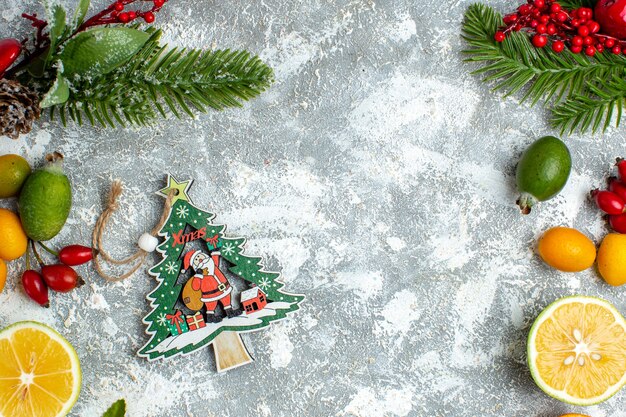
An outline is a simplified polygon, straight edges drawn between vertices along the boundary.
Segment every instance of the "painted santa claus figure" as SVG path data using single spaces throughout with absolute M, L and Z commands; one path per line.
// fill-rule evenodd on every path
M 235 310 L 232 306 L 231 301 L 232 286 L 219 267 L 220 251 L 213 251 L 210 256 L 200 250 L 194 250 L 186 253 L 183 260 L 184 273 L 191 267 L 196 272 L 192 278 L 192 286 L 193 290 L 201 292 L 201 301 L 205 304 L 206 310 L 207 322 L 219 322 L 224 318 L 216 314 L 217 304 L 221 304 L 227 316 L 232 317 L 239 315 L 243 312 L 239 309 Z

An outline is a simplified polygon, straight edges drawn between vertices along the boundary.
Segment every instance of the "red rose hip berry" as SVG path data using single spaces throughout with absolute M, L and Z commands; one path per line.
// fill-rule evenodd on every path
M 48 265 L 42 267 L 42 275 L 44 280 L 50 289 L 59 292 L 68 292 L 78 287 L 82 286 L 84 282 L 81 277 L 79 277 L 75 270 L 66 265 L 60 264 Z
M 617 195 L 625 201 L 626 201 L 626 185 L 625 185 L 615 177 L 611 177 L 609 180 L 609 190 Z
M 619 233 L 626 234 L 626 214 L 621 214 L 619 215 L 610 215 L 609 218 L 609 223 L 612 229 L 617 232 Z
M 596 189 L 591 192 L 591 194 L 599 209 L 610 215 L 615 215 L 622 214 L 625 210 L 626 204 L 623 199 L 616 194 L 610 191 L 601 191 Z
M 70 245 L 63 248 L 59 253 L 59 260 L 64 264 L 70 266 L 75 266 L 83 264 L 93 259 L 93 252 L 92 248 L 84 246 L 78 245 Z
M 22 276 L 22 284 L 27 295 L 34 301 L 40 305 L 47 308 L 50 306 L 47 286 L 39 273 L 33 270 L 26 270 Z

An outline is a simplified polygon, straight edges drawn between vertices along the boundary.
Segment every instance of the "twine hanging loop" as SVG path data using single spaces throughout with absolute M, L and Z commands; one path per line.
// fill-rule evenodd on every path
M 103 211 L 98 218 L 92 236 L 92 246 L 94 250 L 94 256 L 93 260 L 96 271 L 104 280 L 111 282 L 118 282 L 126 279 L 132 276 L 143 264 L 149 252 L 139 247 L 133 255 L 123 259 L 115 259 L 104 249 L 102 244 L 103 236 L 110 218 L 119 208 L 119 198 L 123 191 L 123 186 L 121 181 L 115 180 L 112 184 L 105 209 Z M 158 223 L 149 234 L 156 238 L 159 232 L 166 222 L 170 213 L 173 200 L 178 190 L 172 189 L 168 194 L 164 204 L 163 212 Z M 118 276 L 111 275 L 103 270 L 103 263 L 107 263 L 120 266 L 129 265 L 133 265 L 128 271 Z

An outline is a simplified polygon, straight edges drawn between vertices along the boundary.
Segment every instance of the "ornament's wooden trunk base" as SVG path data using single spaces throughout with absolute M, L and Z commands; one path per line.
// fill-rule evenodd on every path
M 235 332 L 222 332 L 212 341 L 216 359 L 217 371 L 222 372 L 253 362 L 253 360 L 248 351 L 239 334 Z

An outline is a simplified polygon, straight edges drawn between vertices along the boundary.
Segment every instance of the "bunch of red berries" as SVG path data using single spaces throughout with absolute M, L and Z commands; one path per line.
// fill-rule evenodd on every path
M 602 211 L 608 215 L 608 223 L 615 232 L 626 234 L 626 159 L 618 158 L 616 163 L 619 177 L 609 177 L 608 182 L 608 190 L 601 190 L 595 189 L 591 191 L 591 196 L 594 200 L 596 204 Z
M 71 291 L 84 285 L 84 281 L 71 266 L 77 266 L 89 262 L 93 257 L 93 249 L 85 246 L 75 245 L 66 246 L 58 252 L 54 251 L 40 242 L 35 243 L 30 241 L 34 255 L 41 268 L 40 272 L 31 268 L 30 257 L 28 252 L 26 258 L 26 270 L 22 275 L 22 283 L 25 293 L 34 301 L 46 308 L 50 306 L 49 295 L 49 289 L 58 292 L 66 293 Z M 51 265 L 46 264 L 36 249 L 36 243 L 56 257 L 61 262 Z
M 528 3 L 518 7 L 517 12 L 506 15 L 503 19 L 505 26 L 495 33 L 494 39 L 498 42 L 504 42 L 508 33 L 524 30 L 532 35 L 532 44 L 538 48 L 543 48 L 552 40 L 551 49 L 558 54 L 567 46 L 571 52 L 577 54 L 583 52 L 590 57 L 608 50 L 615 54 L 626 53 L 626 43 L 608 35 L 599 33 L 601 28 L 599 23 L 594 20 L 594 13 L 592 9 L 584 7 L 568 11 L 557 2 L 549 0 L 528 0 Z
M 84 28 L 106 24 L 115 23 L 128 23 L 134 21 L 139 18 L 141 18 L 147 23 L 153 23 L 155 20 L 155 13 L 161 9 L 168 0 L 142 0 L 145 2 L 150 2 L 153 6 L 148 10 L 144 11 L 140 10 L 126 10 L 129 5 L 138 1 L 139 0 L 118 0 L 102 11 L 85 22 L 80 28 Z

